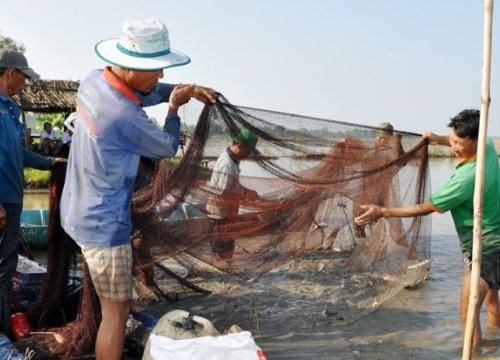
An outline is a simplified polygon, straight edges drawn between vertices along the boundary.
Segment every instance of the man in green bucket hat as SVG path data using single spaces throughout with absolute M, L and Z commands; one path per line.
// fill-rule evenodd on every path
M 258 137 L 250 130 L 246 128 L 243 128 L 238 135 L 231 134 L 231 139 L 232 137 L 233 142 L 242 144 L 251 154 L 256 155 L 260 155 L 260 152 L 256 149 L 256 145 L 258 141 Z
M 261 199 L 256 191 L 245 187 L 240 182 L 240 161 L 247 158 L 251 155 L 258 155 L 261 153 L 255 148 L 259 138 L 249 129 L 243 128 L 238 135 L 231 134 L 232 143 L 218 158 L 212 170 L 212 174 L 209 184 L 209 190 L 213 195 L 209 201 L 206 208 L 210 218 L 214 219 L 214 226 L 219 227 L 234 221 L 237 217 L 241 201 L 255 201 Z M 212 248 L 217 260 L 230 260 L 233 256 L 235 245 L 234 239 L 230 238 L 221 237 L 211 241 Z

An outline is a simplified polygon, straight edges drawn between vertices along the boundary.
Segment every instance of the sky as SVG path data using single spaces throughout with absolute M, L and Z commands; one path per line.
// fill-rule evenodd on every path
M 107 65 L 94 53 L 94 45 L 101 40 L 119 37 L 124 20 L 139 18 L 157 18 L 169 28 L 171 47 L 190 56 L 192 62 L 185 66 L 165 70 L 164 83 L 194 83 L 211 87 L 222 93 L 233 104 L 373 126 L 388 120 L 399 130 L 420 133 L 426 130 L 447 135 L 449 119 L 464 108 L 481 108 L 481 82 L 483 53 L 484 3 L 478 0 L 234 0 L 182 0 L 112 1 L 22 0 L 9 2 L 0 13 L 0 33 L 25 45 L 29 64 L 46 79 L 82 80 L 91 70 Z M 488 135 L 500 136 L 500 113 L 497 94 L 500 62 L 495 16 L 500 15 L 495 9 L 494 18 L 491 87 Z M 148 111 L 153 117 L 162 118 L 168 109 L 162 105 Z

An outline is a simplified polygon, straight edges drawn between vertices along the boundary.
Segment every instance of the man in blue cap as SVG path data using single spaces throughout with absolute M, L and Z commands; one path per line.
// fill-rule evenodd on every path
M 26 57 L 20 52 L 3 48 L 0 52 L 0 332 L 10 336 L 9 320 L 11 308 L 12 293 L 11 286 L 12 277 L 16 269 L 18 260 L 18 247 L 20 227 L 20 215 L 22 210 L 24 181 L 23 166 L 47 170 L 56 162 L 65 160 L 45 157 L 32 152 L 23 146 L 24 128 L 19 119 L 21 111 L 19 106 L 11 97 L 20 93 L 28 78 L 38 79 L 39 75 L 29 67 Z

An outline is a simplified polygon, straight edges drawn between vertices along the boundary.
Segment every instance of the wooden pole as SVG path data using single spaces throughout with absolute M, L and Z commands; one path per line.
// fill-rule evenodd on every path
M 472 345 L 475 321 L 479 316 L 480 305 L 478 295 L 480 277 L 481 255 L 481 241 L 484 174 L 484 165 L 489 106 L 490 104 L 490 80 L 491 58 L 492 34 L 493 0 L 485 0 L 484 7 L 484 25 L 483 48 L 482 83 L 480 123 L 478 139 L 474 195 L 474 213 L 473 236 L 472 267 L 468 308 L 464 339 L 462 360 L 467 360 L 471 359 L 472 351 Z
M 32 134 L 28 134 L 26 117 L 25 115 L 25 111 L 23 110 L 21 110 L 21 116 L 23 124 L 25 129 L 24 136 L 24 143 L 26 147 L 29 147 L 29 136 Z

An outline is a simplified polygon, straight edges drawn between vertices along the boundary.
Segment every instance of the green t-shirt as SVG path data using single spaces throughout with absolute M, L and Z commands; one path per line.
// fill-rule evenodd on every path
M 429 200 L 432 206 L 440 212 L 452 211 L 451 212 L 460 241 L 460 245 L 463 252 L 467 251 L 472 253 L 473 233 L 473 201 L 475 180 L 476 160 L 472 160 L 462 162 L 457 165 L 455 173 L 451 177 L 446 184 L 432 195 Z M 496 250 L 500 250 L 500 170 L 498 156 L 494 144 L 489 138 L 486 145 L 483 203 L 482 240 L 482 254 L 487 255 Z

